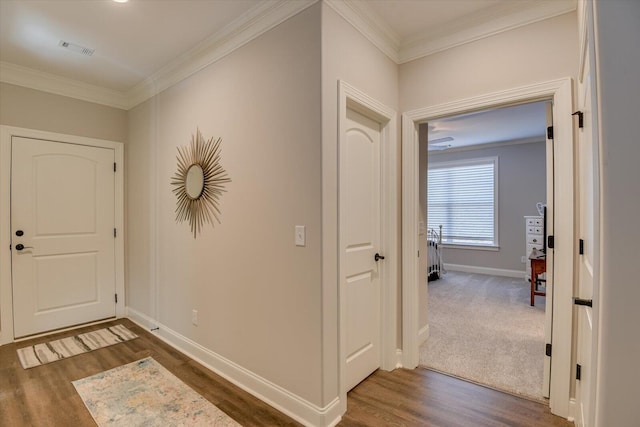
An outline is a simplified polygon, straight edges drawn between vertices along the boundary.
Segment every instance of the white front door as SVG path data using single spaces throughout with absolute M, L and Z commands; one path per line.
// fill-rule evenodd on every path
M 583 128 L 578 130 L 578 147 L 579 233 L 578 237 L 581 239 L 582 253 L 579 257 L 578 288 L 577 296 L 579 305 L 575 305 L 577 312 L 578 331 L 577 346 L 577 361 L 580 371 L 579 375 L 580 379 L 576 381 L 576 399 L 578 406 L 576 421 L 576 426 L 590 426 L 592 417 L 590 404 L 593 384 L 594 372 L 592 353 L 594 328 L 592 307 L 583 304 L 593 299 L 594 283 L 594 274 L 597 247 L 596 236 L 599 196 L 599 184 L 597 180 L 597 174 L 598 148 L 595 142 L 593 120 L 594 102 L 591 84 L 591 68 L 589 63 L 590 55 L 587 49 L 584 68 L 579 85 L 578 108 L 583 114 Z
M 14 322 L 14 334 L 16 338 L 60 328 L 115 316 L 115 247 L 114 240 L 115 208 L 114 149 L 109 149 L 13 136 L 11 143 L 11 254 Z
M 345 378 L 347 390 L 351 389 L 373 372 L 380 367 L 381 361 L 381 273 L 384 263 L 383 259 L 376 260 L 376 254 L 385 255 L 380 252 L 381 228 L 381 186 L 380 177 L 381 128 L 380 124 L 351 109 L 347 109 L 343 136 L 340 145 L 340 214 L 341 286 L 344 290 L 346 319 L 341 320 L 346 322 L 346 372 Z

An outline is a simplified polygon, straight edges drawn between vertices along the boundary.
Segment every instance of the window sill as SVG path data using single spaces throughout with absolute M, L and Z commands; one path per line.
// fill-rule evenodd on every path
M 499 251 L 500 249 L 499 245 L 492 246 L 484 245 L 471 245 L 457 244 L 453 244 L 443 243 L 443 248 L 454 249 L 474 250 L 491 251 Z

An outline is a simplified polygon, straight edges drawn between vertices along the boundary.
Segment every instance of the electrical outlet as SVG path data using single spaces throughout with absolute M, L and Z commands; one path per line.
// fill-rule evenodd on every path
M 198 325 L 198 311 L 194 309 L 192 311 L 192 324 L 196 326 Z
M 521 259 L 521 263 L 526 263 L 526 256 L 522 256 Z

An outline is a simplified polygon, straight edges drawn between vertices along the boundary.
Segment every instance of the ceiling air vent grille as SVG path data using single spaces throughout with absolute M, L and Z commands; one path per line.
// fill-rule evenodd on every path
M 92 49 L 84 47 L 74 43 L 69 42 L 62 40 L 60 40 L 59 45 L 60 46 L 68 50 L 87 56 L 91 56 L 94 54 L 95 50 L 96 49 Z

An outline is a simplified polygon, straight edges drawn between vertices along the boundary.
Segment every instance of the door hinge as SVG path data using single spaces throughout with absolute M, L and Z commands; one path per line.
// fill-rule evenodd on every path
M 118 301 L 118 297 L 117 292 L 116 294 L 114 294 L 115 298 L 115 302 L 117 305 Z
M 546 345 L 545 351 L 545 355 L 549 357 L 551 357 L 552 351 L 552 344 L 548 343 Z
M 553 126 L 549 126 L 548 128 L 547 126 L 547 139 L 554 139 L 554 131 Z
M 578 126 L 579 128 L 583 128 L 584 126 L 584 113 L 580 111 L 577 111 L 572 114 L 572 116 L 578 115 Z
M 116 172 L 117 168 L 117 164 L 115 161 L 113 164 L 113 171 Z
M 578 364 L 576 366 L 576 380 L 581 380 L 581 366 L 582 365 Z
M 118 237 L 117 236 L 117 230 L 115 227 L 113 231 L 114 238 Z
M 582 255 L 584 254 L 584 241 L 583 239 L 579 239 L 579 254 Z
M 419 250 L 418 251 L 418 255 L 417 253 L 418 259 L 420 257 Z
M 551 249 L 555 248 L 554 247 L 554 237 L 553 235 L 549 235 L 547 238 L 547 247 Z
M 574 305 L 584 306 L 593 307 L 593 303 L 592 299 L 582 299 L 577 297 L 573 297 Z

